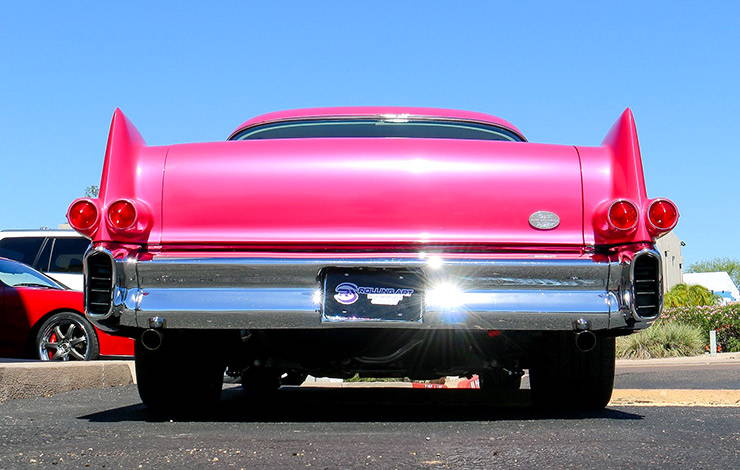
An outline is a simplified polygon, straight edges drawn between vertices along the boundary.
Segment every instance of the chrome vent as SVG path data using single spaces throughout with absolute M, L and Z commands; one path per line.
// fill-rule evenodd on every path
M 98 252 L 90 255 L 86 258 L 85 299 L 86 309 L 88 313 L 98 315 L 104 315 L 108 314 L 111 308 L 112 301 L 113 279 L 113 261 L 106 253 Z
M 662 302 L 662 286 L 660 261 L 660 257 L 650 252 L 645 252 L 637 256 L 633 262 L 633 286 L 634 311 L 635 315 L 638 320 L 648 320 L 653 319 L 659 316 L 661 312 Z

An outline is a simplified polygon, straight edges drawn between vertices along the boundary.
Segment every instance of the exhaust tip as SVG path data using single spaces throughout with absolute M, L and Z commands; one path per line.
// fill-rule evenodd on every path
M 153 329 L 147 329 L 142 333 L 141 338 L 141 343 L 147 350 L 154 351 L 158 350 L 161 346 L 162 342 L 162 333 L 157 330 Z
M 589 331 L 580 331 L 575 334 L 575 340 L 576 346 L 580 352 L 588 352 L 593 350 L 596 345 L 596 336 L 593 332 Z

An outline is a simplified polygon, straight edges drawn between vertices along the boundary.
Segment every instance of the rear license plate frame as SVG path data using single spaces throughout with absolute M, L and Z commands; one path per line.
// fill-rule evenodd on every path
M 373 322 L 414 324 L 423 322 L 424 310 L 424 281 L 421 269 L 399 268 L 326 268 L 319 274 L 322 288 L 321 309 L 321 322 Z

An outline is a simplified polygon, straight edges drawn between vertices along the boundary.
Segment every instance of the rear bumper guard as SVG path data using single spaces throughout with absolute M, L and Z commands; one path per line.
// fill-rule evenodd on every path
M 585 320 L 592 330 L 639 328 L 659 315 L 662 302 L 659 253 L 649 249 L 637 253 L 631 263 L 597 262 L 590 259 L 568 260 L 543 259 L 499 260 L 440 258 L 298 258 L 264 257 L 225 258 L 156 258 L 152 260 L 116 259 L 101 245 L 89 250 L 85 257 L 86 305 L 88 317 L 102 329 L 111 333 L 123 328 L 147 328 L 151 318 L 158 317 L 167 328 L 200 329 L 258 329 L 383 328 L 515 330 L 574 330 L 579 320 Z M 328 267 L 418 268 L 423 273 L 427 295 L 422 322 L 321 321 L 319 272 Z M 442 299 L 432 294 L 441 285 L 454 287 L 453 299 Z M 106 261 L 110 267 L 111 278 L 108 284 L 99 279 Z M 642 276 L 657 281 L 635 283 L 635 276 Z M 652 297 L 644 294 L 647 285 L 656 290 Z M 100 291 L 104 285 L 111 285 L 108 294 Z M 646 301 L 658 307 L 645 310 Z M 104 299 L 110 300 L 107 310 Z

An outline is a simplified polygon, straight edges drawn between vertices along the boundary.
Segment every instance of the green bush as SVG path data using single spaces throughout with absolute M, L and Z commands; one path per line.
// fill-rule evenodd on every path
M 698 285 L 677 284 L 670 289 L 664 296 L 664 307 L 704 306 L 716 305 L 719 299 L 710 290 L 705 287 Z
M 647 329 L 633 335 L 616 338 L 616 351 L 617 357 L 627 359 L 641 359 L 700 355 L 704 350 L 704 341 L 701 330 L 694 326 L 673 322 L 659 321 Z
M 701 330 L 706 346 L 709 342 L 709 331 L 717 329 L 717 340 L 720 351 L 725 352 L 740 352 L 740 303 L 721 306 L 685 307 L 665 308 L 660 321 L 669 322 L 675 322 L 695 326 Z

